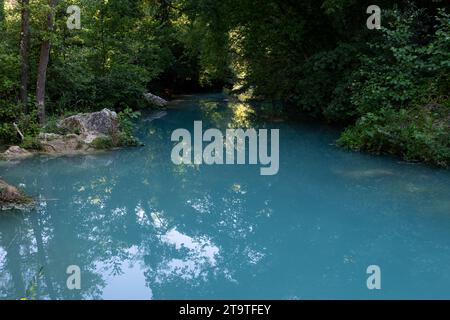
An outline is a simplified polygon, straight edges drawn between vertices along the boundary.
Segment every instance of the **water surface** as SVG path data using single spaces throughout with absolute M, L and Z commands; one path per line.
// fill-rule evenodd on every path
M 338 133 L 333 129 L 312 125 L 255 122 L 247 105 L 229 102 L 221 95 L 189 96 L 170 108 L 166 117 L 154 120 L 146 113 L 139 123 L 138 134 L 145 147 L 85 156 L 55 158 L 39 157 L 16 163 L 2 163 L 0 169 L 2 178 L 40 199 L 38 210 L 30 213 L 0 212 L 0 299 L 15 299 L 26 296 L 39 299 L 330 299 L 450 298 L 450 172 L 406 163 L 394 159 L 346 152 L 333 146 Z M 233 127 L 280 128 L 280 170 L 277 176 L 260 176 L 258 166 L 176 166 L 169 160 L 173 144 L 170 139 L 173 130 L 179 128 L 193 129 L 194 120 L 203 120 L 204 129 L 215 127 L 222 130 Z M 380 265 L 382 272 L 382 290 L 368 291 L 366 270 L 369 265 Z M 77 264 L 82 271 L 81 290 L 68 291 L 66 267 Z

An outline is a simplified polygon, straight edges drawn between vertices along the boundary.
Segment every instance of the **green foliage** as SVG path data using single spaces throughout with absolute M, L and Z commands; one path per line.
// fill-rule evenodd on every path
M 16 105 L 0 100 L 0 120 L 1 118 L 0 127 L 0 140 L 2 144 L 8 144 L 18 142 L 19 138 L 17 133 L 13 125 L 13 122 L 16 121 L 16 112 L 18 111 L 18 107 Z
M 25 136 L 23 142 L 19 145 L 23 148 L 29 150 L 39 151 L 43 150 L 43 147 L 41 143 L 37 137 L 29 136 Z
M 143 68 L 138 66 L 123 64 L 119 64 L 112 67 L 108 75 L 99 78 L 95 85 L 97 90 L 96 94 L 97 106 L 103 108 L 103 107 L 110 108 L 121 109 L 130 104 L 136 108 L 142 108 L 144 105 L 143 93 L 146 91 L 145 86 L 146 82 L 150 79 L 148 72 Z
M 8 123 L 1 123 L 0 126 L 0 138 L 1 144 L 6 145 L 15 143 L 19 141 L 18 136 L 17 138 L 17 133 L 13 125 Z
M 369 113 L 359 119 L 355 126 L 348 128 L 342 135 L 337 144 L 353 150 L 360 150 L 378 154 L 385 153 L 396 155 L 410 161 L 421 161 L 445 167 L 450 167 L 450 108 L 446 107 L 442 107 L 438 110 L 432 110 L 425 108 L 403 109 L 395 110 L 384 108 L 374 113 Z
M 389 21 L 388 27 L 382 30 L 382 38 L 374 43 L 369 43 L 372 53 L 361 56 L 361 67 L 356 73 L 353 88 L 352 102 L 360 114 L 373 111 L 382 108 L 398 108 L 411 106 L 414 100 L 423 93 L 419 90 L 426 84 L 437 89 L 438 87 L 445 88 L 449 83 L 442 83 L 442 75 L 448 75 L 448 40 L 445 44 L 442 39 L 442 34 L 448 27 L 448 20 L 446 25 L 441 23 L 436 34 L 422 34 L 421 30 L 423 30 L 422 21 L 424 14 L 423 10 L 410 10 L 403 13 L 392 11 L 385 11 L 386 20 Z M 441 22 L 448 19 L 448 14 L 446 19 L 441 18 Z M 446 89 L 448 94 L 448 85 Z
M 388 28 L 382 30 L 382 37 L 370 46 L 375 50 L 374 53 L 361 56 L 361 68 L 354 75 L 351 100 L 357 112 L 361 116 L 356 125 L 346 130 L 339 141 L 340 145 L 356 150 L 362 150 L 377 153 L 388 153 L 398 155 L 408 160 L 418 160 L 446 167 L 450 166 L 450 122 L 449 102 L 450 48 L 449 36 L 450 15 L 441 10 L 436 20 L 438 24 L 434 34 L 421 34 L 423 10 L 412 10 L 402 14 L 394 11 L 387 12 L 387 17 L 391 19 Z
M 121 146 L 137 146 L 140 144 L 139 140 L 135 137 L 133 132 L 134 126 L 134 122 L 141 116 L 141 112 L 133 112 L 128 106 L 126 109 L 118 114 L 118 116 L 120 127 L 120 133 L 118 139 L 117 144 Z
M 246 94 L 272 104 L 260 109 L 262 118 L 282 119 L 284 113 L 311 116 L 325 121 L 353 125 L 342 136 L 340 144 L 353 149 L 400 154 L 406 158 L 445 164 L 447 125 L 436 125 L 445 115 L 428 114 L 424 106 L 435 104 L 448 107 L 450 82 L 450 16 L 441 2 L 379 0 L 377 4 L 383 8 L 382 30 L 365 29 L 367 1 L 342 0 L 264 1 L 244 0 L 174 0 L 154 1 L 132 0 L 60 0 L 55 11 L 55 31 L 49 32 L 46 27 L 47 1 L 39 0 L 30 3 L 31 46 L 30 51 L 29 111 L 25 115 L 18 105 L 20 84 L 20 7 L 15 2 L 12 9 L 0 13 L 0 144 L 20 143 L 13 122 L 17 124 L 27 138 L 29 146 L 39 132 L 34 105 L 37 64 L 41 41 L 51 38 L 52 47 L 46 94 L 46 105 L 50 120 L 44 131 L 63 134 L 54 120 L 73 112 L 89 112 L 107 108 L 122 112 L 119 117 L 123 131 L 111 133 L 111 140 L 101 139 L 94 144 L 101 148 L 139 144 L 133 135 L 134 111 L 144 107 L 143 92 L 150 91 L 157 94 L 225 85 L 233 92 Z M 67 30 L 65 9 L 73 3 L 82 7 L 82 30 Z M 404 129 L 396 124 L 406 119 L 411 120 L 415 128 Z M 419 157 L 421 148 L 428 151 Z M 418 111 L 418 119 L 412 116 Z
M 70 133 L 68 129 L 66 128 L 62 128 L 57 125 L 59 120 L 59 117 L 53 116 L 48 119 L 45 127 L 43 131 L 46 133 L 51 133 L 56 134 L 65 135 Z
M 359 68 L 359 64 L 357 52 L 358 47 L 354 44 L 341 44 L 334 49 L 318 53 L 312 56 L 301 68 L 301 76 L 295 86 L 293 91 L 294 93 L 290 99 L 289 103 L 301 109 L 301 111 L 316 117 L 325 117 L 327 120 L 335 122 L 345 122 L 355 117 L 356 111 L 350 100 L 351 98 L 351 83 L 353 70 Z
M 98 137 L 92 142 L 92 146 L 96 149 L 101 150 L 106 150 L 115 148 L 116 146 L 113 141 L 113 139 L 109 136 L 105 136 L 107 137 Z
M 9 51 L 4 45 L 0 44 L 0 100 L 6 99 L 10 99 L 11 95 L 15 95 L 18 91 L 19 85 L 17 78 L 19 67 L 19 62 L 18 55 L 15 53 L 7 52 Z
M 37 112 L 38 111 L 34 110 L 29 112 L 29 114 L 26 114 L 20 113 L 20 116 L 18 120 L 18 126 L 23 134 L 26 136 L 34 137 L 38 135 L 40 133 L 41 129 L 38 122 L 37 117 Z
M 108 136 L 96 138 L 92 143 L 92 145 L 95 149 L 104 150 L 122 147 L 138 146 L 140 143 L 138 139 L 134 136 L 133 131 L 134 127 L 134 123 L 140 116 L 140 112 L 136 112 L 132 111 L 129 107 L 126 107 L 124 111 L 123 111 L 118 114 L 119 126 L 120 130 L 115 131 L 110 133 Z
M 105 108 L 122 110 L 129 106 L 135 110 L 145 106 L 144 92 L 149 91 L 157 94 L 174 87 L 181 87 L 190 81 L 198 84 L 200 77 L 200 68 L 198 63 L 201 52 L 196 49 L 193 38 L 186 36 L 193 33 L 194 27 L 186 22 L 186 16 L 174 8 L 189 5 L 190 1 L 167 1 L 117 0 L 103 1 L 91 0 L 59 1 L 55 13 L 55 31 L 48 32 L 46 22 L 49 6 L 46 0 L 30 1 L 30 24 L 31 30 L 29 96 L 30 110 L 34 110 L 36 75 L 41 40 L 51 39 L 52 46 L 51 57 L 47 73 L 46 108 L 50 119 L 59 118 L 69 112 L 92 112 Z M 2 38 L 0 45 L 0 144 L 15 144 L 20 142 L 12 123 L 17 123 L 25 135 L 34 136 L 38 133 L 34 124 L 34 113 L 24 115 L 18 106 L 20 82 L 20 65 L 19 48 L 21 27 L 20 14 L 21 7 L 18 2 L 13 4 L 12 10 L 0 12 L 1 19 L 0 34 Z M 65 8 L 74 4 L 82 8 L 82 30 L 67 30 Z M 55 120 L 50 120 L 45 132 L 63 133 L 56 126 Z M 116 137 L 124 144 L 134 144 L 128 133 L 122 137 Z
M 37 117 L 35 112 L 33 111 L 26 115 L 22 113 L 21 107 L 15 104 L 0 100 L 0 143 L 5 145 L 9 145 L 16 144 L 20 142 L 20 137 L 17 131 L 14 126 L 14 123 L 16 123 L 18 127 L 24 135 L 26 137 L 33 137 L 37 136 L 40 130 L 39 126 L 37 122 Z

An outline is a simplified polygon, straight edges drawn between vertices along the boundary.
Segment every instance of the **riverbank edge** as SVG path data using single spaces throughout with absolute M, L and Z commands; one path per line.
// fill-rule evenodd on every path
M 119 114 L 107 109 L 96 112 L 79 114 L 65 118 L 60 118 L 56 127 L 60 131 L 68 131 L 64 134 L 44 131 L 39 134 L 34 142 L 40 148 L 24 148 L 15 145 L 10 147 L 4 152 L 0 154 L 0 161 L 19 161 L 38 156 L 58 157 L 97 154 L 109 151 L 116 151 L 125 148 L 143 146 L 134 135 L 135 121 L 141 114 L 128 108 Z M 19 189 L 0 179 L 0 211 L 15 210 L 28 211 L 35 206 L 35 200 Z M 156 107 L 155 113 L 155 119 L 167 115 L 166 111 L 162 116 L 161 111 L 168 105 L 168 101 L 146 92 L 145 97 L 149 103 Z

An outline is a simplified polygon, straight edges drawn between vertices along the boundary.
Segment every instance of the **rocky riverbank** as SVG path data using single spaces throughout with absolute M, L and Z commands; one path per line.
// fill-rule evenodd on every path
M 4 152 L 0 154 L 0 160 L 9 161 L 16 161 L 39 155 L 61 156 L 93 153 L 103 149 L 116 148 L 122 146 L 128 146 L 133 141 L 138 141 L 132 136 L 130 123 L 121 125 L 122 114 L 119 115 L 115 112 L 108 109 L 104 109 L 98 112 L 79 114 L 65 118 L 57 122 L 50 132 L 43 132 L 38 135 L 35 144 L 38 148 L 31 149 L 25 149 L 19 146 L 11 146 Z M 28 210 L 34 207 L 35 202 L 16 187 L 10 185 L 4 181 L 0 179 L 0 211 L 16 209 L 17 210 Z M 167 101 L 148 93 L 145 96 L 148 102 L 154 106 L 162 107 L 167 105 Z M 164 111 L 157 111 L 147 120 L 149 121 L 163 117 L 168 113 Z
M 10 185 L 6 182 L 0 179 L 0 211 L 11 210 L 19 210 L 24 211 L 32 209 L 36 203 L 31 198 L 26 195 L 21 191 L 15 187 Z
M 37 138 L 36 144 L 40 146 L 39 150 L 27 150 L 17 146 L 11 146 L 4 152 L 0 154 L 0 158 L 7 161 L 20 160 L 41 154 L 59 156 L 92 153 L 99 149 L 99 141 L 119 139 L 123 134 L 118 117 L 116 113 L 107 109 L 98 112 L 75 115 L 61 120 L 57 124 L 57 131 L 60 133 L 41 133 Z M 27 211 L 33 208 L 35 204 L 34 200 L 18 189 L 2 180 L 0 180 L 0 211 L 11 210 L 16 210 Z
M 81 114 L 76 115 L 63 119 L 57 123 L 57 133 L 40 133 L 37 139 L 38 150 L 26 150 L 18 146 L 11 146 L 4 152 L 0 154 L 0 158 L 4 160 L 18 160 L 30 157 L 37 154 L 56 155 L 56 156 L 67 155 L 85 154 L 98 150 L 98 141 L 108 139 L 119 139 L 123 133 L 116 112 L 106 109 L 97 112 Z

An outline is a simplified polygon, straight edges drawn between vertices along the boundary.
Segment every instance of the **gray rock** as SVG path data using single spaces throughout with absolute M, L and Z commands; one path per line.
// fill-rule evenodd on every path
M 83 154 L 92 151 L 92 142 L 99 137 L 105 137 L 119 132 L 120 128 L 117 113 L 108 109 L 104 109 L 99 112 L 80 114 L 69 117 L 62 120 L 57 124 L 59 128 L 68 132 L 70 134 L 61 135 L 45 133 L 40 135 L 39 138 L 45 153 L 55 155 L 62 155 Z
M 39 137 L 39 140 L 49 141 L 58 140 L 56 139 L 60 139 L 64 136 L 58 134 L 50 133 L 40 133 L 38 139 Z
M 146 100 L 146 101 L 155 106 L 159 107 L 163 107 L 167 106 L 168 103 L 169 102 L 164 99 L 158 96 L 154 95 L 150 93 L 145 93 L 144 96 Z
M 43 151 L 48 154 L 57 155 L 63 155 L 82 154 L 89 150 L 90 146 L 84 140 L 87 134 L 75 135 L 77 134 L 68 134 L 68 135 L 56 137 L 52 139 L 48 140 L 40 140 L 43 147 Z
M 67 130 L 71 133 L 82 134 L 96 134 L 109 134 L 119 131 L 119 125 L 118 118 L 116 112 L 107 109 L 103 109 L 102 111 L 92 113 L 82 114 L 75 115 L 62 120 L 58 125 L 59 128 Z

